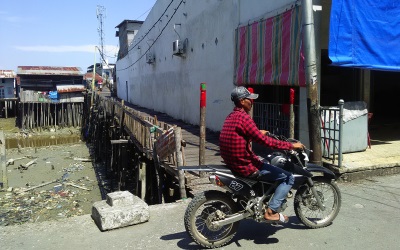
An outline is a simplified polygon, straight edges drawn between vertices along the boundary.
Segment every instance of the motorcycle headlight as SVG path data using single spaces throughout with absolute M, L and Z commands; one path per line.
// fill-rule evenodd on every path
M 302 153 L 304 157 L 304 160 L 306 163 L 310 161 L 309 160 L 308 155 L 304 152 Z

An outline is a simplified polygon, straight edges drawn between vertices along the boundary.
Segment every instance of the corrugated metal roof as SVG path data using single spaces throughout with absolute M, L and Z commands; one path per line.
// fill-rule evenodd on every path
M 78 67 L 63 67 L 43 66 L 18 66 L 17 73 L 19 75 L 59 75 L 78 76 L 82 76 L 81 69 Z
M 12 70 L 0 70 L 0 78 L 15 78 L 16 76 L 15 72 Z
M 85 91 L 85 89 L 84 85 L 57 85 L 56 88 L 58 93 L 63 93 L 80 92 Z
M 85 80 L 92 80 L 93 78 L 93 72 L 89 72 L 85 74 L 83 78 Z M 95 80 L 98 81 L 102 81 L 102 77 L 97 73 L 95 73 Z

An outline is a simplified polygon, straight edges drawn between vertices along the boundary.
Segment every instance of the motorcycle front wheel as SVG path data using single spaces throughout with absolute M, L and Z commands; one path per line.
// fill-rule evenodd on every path
M 240 222 L 237 222 L 223 226 L 215 226 L 211 223 L 222 219 L 237 212 L 238 210 L 237 206 L 230 196 L 220 191 L 210 190 L 201 193 L 195 196 L 188 206 L 184 216 L 184 221 L 185 229 L 193 240 L 198 244 L 206 248 L 216 248 L 227 244 L 236 234 Z
M 300 187 L 297 191 L 295 195 L 294 204 L 294 208 L 296 215 L 303 224 L 309 228 L 320 228 L 325 227 L 331 224 L 338 214 L 341 206 L 341 194 L 339 189 L 336 183 L 332 180 L 325 178 L 315 178 L 313 180 L 316 191 L 325 209 L 323 210 L 318 206 L 317 201 L 310 188 L 307 184 Z

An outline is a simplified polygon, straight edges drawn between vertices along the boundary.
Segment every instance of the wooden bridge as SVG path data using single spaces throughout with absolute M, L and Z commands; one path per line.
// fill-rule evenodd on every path
M 190 173 L 177 170 L 177 166 L 192 165 L 199 165 L 199 158 L 200 128 L 174 119 L 165 114 L 139 107 L 114 98 L 96 95 L 92 104 L 83 115 L 83 124 L 87 125 L 83 130 L 84 136 L 94 147 L 96 162 L 100 161 L 105 164 L 107 172 L 113 176 L 116 180 L 114 189 L 121 190 L 129 190 L 150 203 L 160 203 L 187 197 L 187 195 L 209 186 L 208 178 L 200 178 L 199 173 Z M 207 131 L 206 135 L 205 164 L 221 164 L 221 159 L 219 155 L 218 138 L 218 133 Z

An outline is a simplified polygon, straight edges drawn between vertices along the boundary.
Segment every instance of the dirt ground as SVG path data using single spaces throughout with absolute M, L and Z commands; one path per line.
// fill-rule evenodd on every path
M 14 140 L 18 138 L 19 147 L 6 149 L 6 159 L 8 187 L 0 186 L 0 227 L 10 225 L 59 219 L 79 215 L 90 214 L 93 203 L 102 200 L 100 186 L 105 183 L 99 183 L 90 155 L 90 149 L 84 142 L 77 140 L 73 143 L 53 145 L 48 145 L 59 137 L 79 137 L 80 129 L 50 129 L 39 131 L 20 131 L 11 125 L 12 121 L 8 119 L 0 119 L 0 130 L 4 131 L 6 140 Z M 46 138 L 37 141 L 32 148 L 29 143 L 21 143 L 25 140 L 35 141 L 37 137 Z M 0 172 L 0 182 L 3 182 L 3 174 Z

